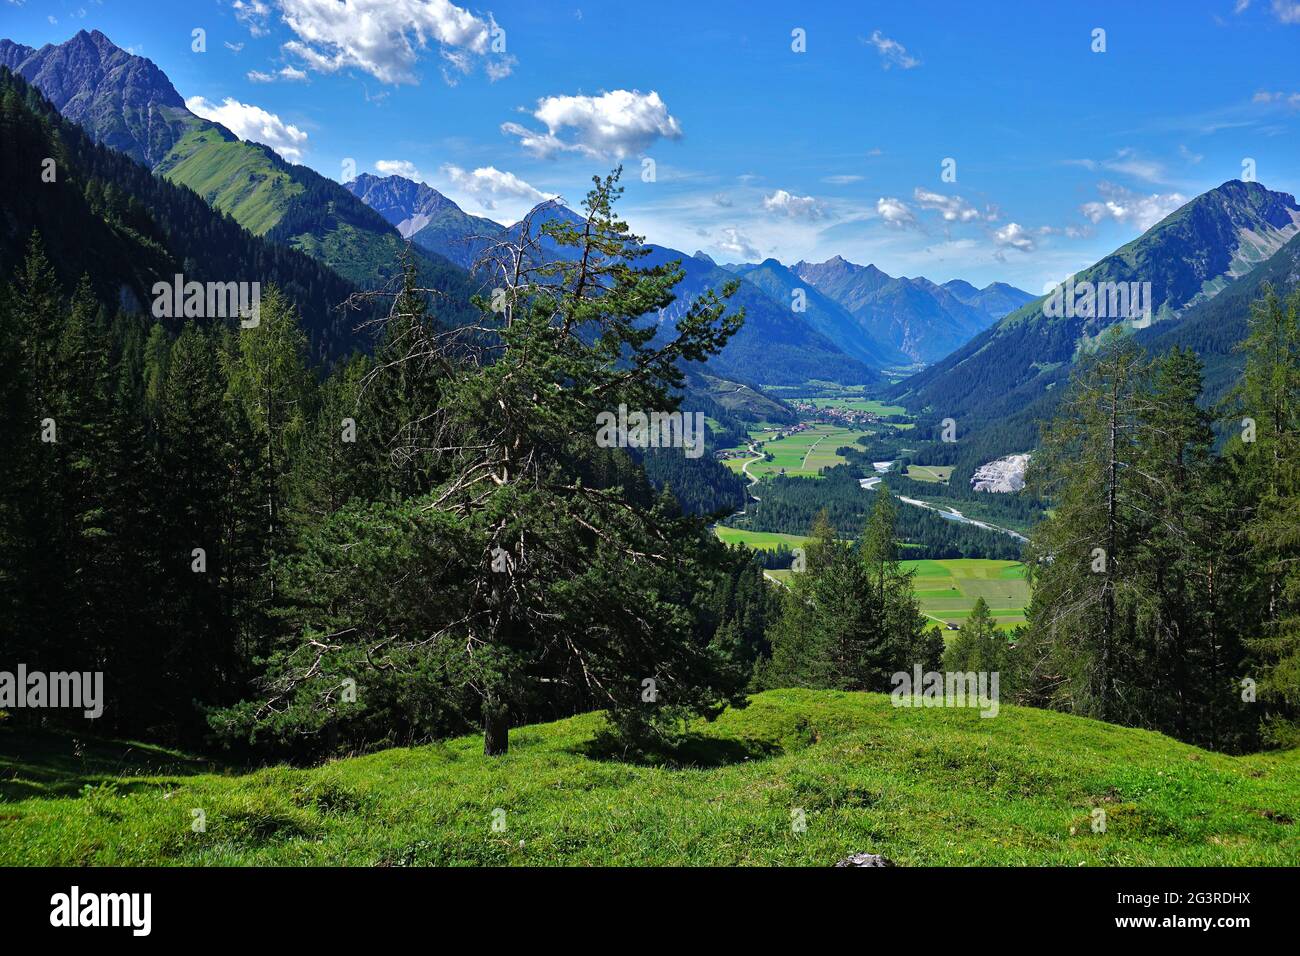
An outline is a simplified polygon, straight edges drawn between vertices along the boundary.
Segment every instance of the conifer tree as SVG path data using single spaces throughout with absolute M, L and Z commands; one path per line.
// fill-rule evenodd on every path
M 1130 683 L 1136 670 L 1133 635 L 1134 601 L 1140 568 L 1135 557 L 1144 522 L 1135 488 L 1139 415 L 1148 360 L 1130 338 L 1116 332 L 1109 335 L 1095 354 L 1081 361 L 1055 419 L 1044 427 L 1040 448 L 1031 461 L 1028 477 L 1035 491 L 1054 500 L 1055 515 L 1035 528 L 1029 550 L 1033 595 L 1029 609 L 1029 646 L 1047 647 L 1048 654 L 1033 669 L 1056 674 L 1055 700 L 1078 712 L 1118 722 L 1131 713 Z
M 1235 445 L 1243 464 L 1240 472 L 1250 508 L 1246 531 L 1259 581 L 1253 606 L 1256 617 L 1247 642 L 1259 665 L 1258 692 L 1267 709 L 1263 721 L 1266 736 L 1275 743 L 1290 745 L 1300 744 L 1300 290 L 1284 301 L 1270 288 L 1252 310 L 1248 336 L 1242 346 L 1247 360 L 1238 393 L 1243 416 L 1242 436 L 1254 439 Z

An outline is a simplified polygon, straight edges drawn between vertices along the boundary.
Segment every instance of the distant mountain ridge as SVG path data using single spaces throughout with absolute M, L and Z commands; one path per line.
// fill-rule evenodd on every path
M 64 117 L 82 126 L 97 141 L 123 152 L 151 167 L 158 165 L 195 118 L 165 74 L 150 60 L 133 55 L 117 47 L 99 30 L 81 31 L 61 45 L 46 44 L 40 50 L 0 38 L 0 63 L 39 89 Z
M 426 184 L 395 175 L 380 177 L 364 173 L 342 185 L 391 223 L 404 238 L 409 238 L 425 226 L 439 208 L 452 202 Z
M 960 279 L 939 285 L 926 278 L 892 277 L 872 264 L 861 266 L 837 256 L 822 263 L 797 262 L 791 270 L 848 311 L 868 335 L 900 352 L 913 362 L 934 362 L 951 353 L 1013 309 L 1034 297 L 1005 283 L 993 283 L 981 290 Z
M 309 254 L 357 286 L 380 285 L 395 276 L 404 244 L 402 236 L 377 213 L 337 183 L 302 165 L 291 164 L 267 146 L 241 140 L 225 127 L 192 114 L 165 74 L 151 61 L 118 48 L 104 33 L 81 31 L 66 42 L 37 49 L 0 39 L 0 60 L 46 95 L 65 117 L 80 125 L 95 141 L 125 153 L 171 181 L 190 188 L 249 231 Z M 437 254 L 423 254 L 418 263 L 428 285 L 449 291 L 465 284 L 465 276 Z
M 65 289 L 70 291 L 84 275 L 98 300 L 111 308 L 149 312 L 157 281 L 170 285 L 178 272 L 189 281 L 274 283 L 294 301 L 311 342 L 313 356 L 322 363 L 348 354 L 365 341 L 354 327 L 371 312 L 343 312 L 336 307 L 353 289 L 341 276 L 304 254 L 253 235 L 211 207 L 189 189 L 172 184 L 126 154 L 95 144 L 83 128 L 60 115 L 35 87 L 0 66 L 0 213 L 0 275 L 13 276 L 34 233 L 38 234 L 46 256 Z M 40 182 L 42 158 L 59 156 L 59 174 L 53 182 Z
M 421 248 L 439 255 L 468 270 L 488 242 L 504 233 L 505 227 L 493 220 L 465 213 L 456 203 L 428 185 L 396 175 L 381 177 L 363 173 L 343 186 L 395 226 L 400 234 Z
M 800 307 L 799 316 L 815 329 L 846 352 L 875 367 L 884 367 L 908 363 L 909 357 L 892 345 L 881 341 L 842 306 L 774 259 L 770 258 L 756 265 L 736 266 L 733 272 L 764 292 L 775 302 L 793 311 Z
M 918 432 L 938 437 L 937 423 L 945 417 L 956 421 L 958 442 L 922 445 L 917 452 L 926 460 L 955 465 L 951 480 L 963 486 L 980 464 L 1008 454 L 1032 450 L 1039 440 L 1039 423 L 1053 418 L 1077 359 L 1092 349 L 1109 327 L 1118 326 L 1154 355 L 1179 344 L 1194 349 L 1204 363 L 1204 402 L 1208 405 L 1226 396 L 1245 362 L 1237 347 L 1245 336 L 1251 304 L 1268 283 L 1283 295 L 1300 285 L 1300 224 L 1300 209 L 1289 194 L 1272 192 L 1259 184 L 1230 181 L 1197 197 L 1134 240 L 1074 276 L 1075 282 L 1151 281 L 1152 322 L 1147 328 L 1124 318 L 1092 318 L 1044 315 L 1044 298 L 1027 304 L 950 356 L 892 387 L 884 395 L 919 415 Z
M 1073 277 L 1075 282 L 1150 282 L 1152 328 L 1143 335 L 1154 338 L 1157 329 L 1213 299 L 1282 249 L 1300 230 L 1300 208 L 1289 194 L 1271 192 L 1259 184 L 1232 180 L 1193 199 L 1139 236 Z M 1113 316 L 1047 315 L 1044 296 L 1021 307 L 946 358 L 894 387 L 889 395 L 916 410 L 928 408 L 944 416 L 986 419 L 1009 417 L 1026 408 L 1068 377 L 1070 366 L 1109 326 L 1128 322 Z
M 740 286 L 729 301 L 730 309 L 745 309 L 745 323 L 719 355 L 710 358 L 705 369 L 713 375 L 749 385 L 799 385 L 814 378 L 846 384 L 878 383 L 881 379 L 878 368 L 850 353 L 792 310 L 789 298 L 778 302 L 754 283 L 740 277 Z M 646 255 L 637 261 L 640 266 L 652 266 L 678 260 L 684 276 L 674 291 L 678 299 L 658 316 L 662 335 L 671 335 L 677 319 L 698 296 L 709 290 L 719 291 L 736 276 L 707 259 L 648 242 Z M 552 205 L 533 221 L 534 231 L 551 217 L 578 217 L 572 209 Z M 507 231 L 516 235 L 521 224 L 514 224 Z

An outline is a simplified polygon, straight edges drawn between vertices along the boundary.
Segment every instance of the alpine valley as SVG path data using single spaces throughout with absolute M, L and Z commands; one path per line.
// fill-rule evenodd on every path
M 448 0 L 237 0 L 233 3 L 38 5 L 9 0 L 0 43 L 0 777 L 0 865 L 731 865 L 1288 866 L 1300 853 L 1300 226 L 1294 163 L 1300 96 L 1284 69 L 1299 25 L 1294 4 L 1195 1 L 1174 28 L 1140 4 L 1108 11 L 1105 28 L 1043 4 L 1000 22 L 955 3 L 939 19 L 910 11 L 789 10 L 762 1 L 736 13 L 669 0 L 652 8 L 463 8 Z

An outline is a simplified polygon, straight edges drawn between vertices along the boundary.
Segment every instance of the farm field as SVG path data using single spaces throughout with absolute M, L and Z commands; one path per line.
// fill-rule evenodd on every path
M 961 625 L 979 597 L 983 597 L 1002 629 L 1010 629 L 1025 623 L 1024 610 L 1030 599 L 1029 585 L 1024 576 L 1024 567 L 1020 562 L 982 559 L 951 559 L 947 560 L 918 560 L 901 562 L 904 568 L 915 569 L 914 590 L 923 612 L 938 622 Z
M 753 531 L 728 527 L 721 525 L 714 525 L 714 532 L 720 540 L 728 544 L 743 544 L 755 550 L 774 550 L 783 545 L 793 549 L 800 546 L 807 540 L 806 536 L 790 534 Z
M 913 589 L 922 610 L 934 623 L 960 625 L 966 619 L 978 598 L 983 597 L 1001 628 L 1007 630 L 1025 624 L 1024 610 L 1029 602 L 1030 590 L 1024 575 L 1024 565 L 1014 561 L 981 559 L 918 559 L 899 562 L 904 569 L 914 569 Z M 743 544 L 756 550 L 773 550 L 783 545 L 793 549 L 807 540 L 804 536 L 754 531 L 716 526 L 714 530 L 719 539 L 729 544 Z M 771 580 L 786 582 L 791 573 L 788 569 L 769 569 L 765 573 Z
M 936 466 L 911 464 L 906 473 L 906 477 L 919 481 L 927 482 L 946 483 L 953 470 L 953 466 Z
M 816 477 L 821 468 L 842 463 L 843 459 L 834 452 L 837 448 L 855 443 L 857 439 L 868 432 L 824 424 L 817 424 L 805 431 L 779 439 L 766 441 L 762 449 L 773 456 L 772 460 L 759 461 L 750 466 L 749 473 L 756 476 L 771 474 L 801 475 Z
M 877 400 L 853 398 L 819 398 L 811 400 L 813 404 L 819 407 L 832 407 L 836 406 L 858 411 L 870 412 L 882 416 L 899 415 L 906 414 L 906 409 L 902 406 L 886 404 Z
M 743 454 L 744 457 L 724 459 L 723 464 L 730 470 L 739 474 L 743 473 L 743 466 L 746 461 L 753 457 L 749 452 L 747 445 L 738 445 L 726 450 Z M 749 429 L 748 436 L 751 441 L 758 442 L 764 442 L 770 440 L 777 432 L 777 426 L 760 426 Z

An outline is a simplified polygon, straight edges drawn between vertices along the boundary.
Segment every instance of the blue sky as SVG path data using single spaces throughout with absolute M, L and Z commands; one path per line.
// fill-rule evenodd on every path
M 458 6 L 443 0 L 21 0 L 0 0 L 0 35 L 34 46 L 65 40 L 79 29 L 100 29 L 119 45 L 155 60 L 195 109 L 338 180 L 348 171 L 411 170 L 472 213 L 510 221 L 544 195 L 560 194 L 576 205 L 592 175 L 623 161 L 627 190 L 622 213 L 649 240 L 732 262 L 773 256 L 787 263 L 840 256 L 899 275 L 1008 281 L 1035 292 L 1115 249 L 1190 197 L 1243 174 L 1243 161 L 1253 158 L 1260 183 L 1294 194 L 1300 186 L 1300 0 L 1152 0 L 1148 2 L 928 2 L 812 4 L 657 0 L 653 3 L 513 2 Z M 195 28 L 205 30 L 206 52 L 192 51 Z

